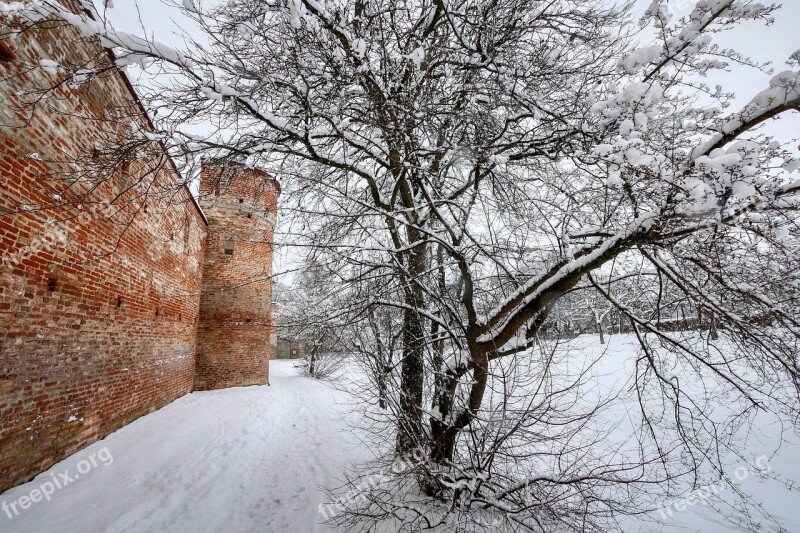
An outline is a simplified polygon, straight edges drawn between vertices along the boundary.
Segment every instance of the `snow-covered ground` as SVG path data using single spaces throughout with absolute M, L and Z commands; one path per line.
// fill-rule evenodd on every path
M 756 525 L 764 532 L 800 532 L 800 517 L 794 511 L 800 502 L 796 483 L 800 481 L 800 436 L 789 421 L 774 413 L 759 411 L 749 422 L 737 427 L 727 426 L 732 432 L 740 456 L 721 447 L 718 451 L 726 474 L 737 485 L 736 489 L 721 482 L 706 480 L 683 497 L 663 500 L 663 507 L 641 521 L 631 518 L 622 518 L 625 533 L 642 533 L 656 531 L 667 533 L 702 533 L 714 531 L 746 532 L 750 530 L 740 526 L 747 522 L 735 507 L 742 502 L 735 495 L 737 489 L 750 498 L 752 527 Z M 607 338 L 607 345 L 600 345 L 597 335 L 583 335 L 571 341 L 565 353 L 574 372 L 591 365 L 584 395 L 598 400 L 604 395 L 617 397 L 599 419 L 614 428 L 608 433 L 609 450 L 622 445 L 633 435 L 631 419 L 638 419 L 639 407 L 631 380 L 635 360 L 638 356 L 636 338 L 631 335 L 614 335 Z M 708 402 L 703 414 L 718 420 L 729 416 L 734 400 L 710 386 L 710 381 L 704 384 L 692 380 L 696 374 L 679 370 L 677 365 L 672 370 L 681 377 L 683 389 Z M 784 387 L 791 389 L 791 384 L 775 383 L 775 391 Z M 720 349 L 729 349 L 723 339 L 715 342 Z M 727 521 L 717 510 L 728 516 Z
M 52 530 L 64 533 L 125 532 L 193 533 L 218 532 L 279 532 L 283 533 L 327 531 L 318 508 L 326 499 L 320 488 L 338 486 L 343 473 L 352 463 L 371 458 L 371 451 L 359 441 L 347 418 L 358 416 L 347 394 L 328 385 L 297 375 L 291 361 L 271 362 L 271 386 L 238 388 L 189 394 L 158 411 L 140 419 L 61 462 L 32 481 L 0 495 L 0 532 L 44 533 Z M 784 486 L 749 474 L 744 487 L 791 531 L 800 531 L 800 519 L 792 515 L 800 499 Z M 703 502 L 676 502 L 663 532 L 739 531 L 722 521 Z M 775 442 L 753 439 L 747 444 L 750 455 L 768 454 L 771 468 L 785 477 L 800 479 L 800 446 L 785 444 L 774 454 Z M 632 357 L 631 337 L 615 335 L 604 348 L 591 336 L 575 340 L 584 354 L 606 350 L 612 368 L 615 359 Z M 632 523 L 629 531 L 652 531 L 657 528 L 650 522 L 640 527 Z M 777 531 L 773 525 L 765 524 L 764 531 Z
M 318 507 L 325 500 L 319 486 L 332 486 L 352 459 L 365 458 L 365 452 L 347 428 L 347 395 L 326 385 L 297 375 L 290 361 L 271 362 L 271 385 L 192 393 L 158 411 L 141 418 L 61 462 L 32 481 L 0 494 L 0 502 L 12 503 L 54 478 L 67 485 L 38 502 L 32 502 L 11 519 L 0 510 L 0 532 L 40 533 L 151 532 L 167 533 L 232 532 L 309 532 L 325 530 Z

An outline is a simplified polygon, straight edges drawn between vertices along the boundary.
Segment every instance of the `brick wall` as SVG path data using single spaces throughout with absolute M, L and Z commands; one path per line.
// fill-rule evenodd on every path
M 208 217 L 209 225 L 205 253 L 198 336 L 198 354 L 194 389 L 210 389 L 268 383 L 269 361 L 275 354 L 275 333 L 271 321 L 271 287 L 273 235 L 277 198 L 280 192 L 279 184 L 264 173 L 238 165 L 223 166 L 207 163 L 203 167 L 200 189 L 201 204 Z
M 64 70 L 52 65 L 110 67 L 109 53 L 61 25 L 52 24 L 6 42 L 0 68 L 0 434 L 0 491 L 16 485 L 97 439 L 192 390 L 201 272 L 206 223 L 186 188 L 175 184 L 180 178 L 158 143 L 143 139 L 140 149 L 118 164 L 105 163 L 116 155 L 112 142 L 130 131 L 132 122 L 145 131 L 148 124 L 120 73 L 114 67 L 88 80 L 65 80 Z M 235 354 L 250 337 L 259 337 L 269 313 L 253 296 L 252 330 L 230 323 L 236 334 Z M 234 257 L 263 256 L 263 245 L 242 245 Z M 255 286 L 240 293 L 254 295 Z M 243 300 L 236 310 L 251 306 Z M 58 83 L 55 92 L 44 89 Z

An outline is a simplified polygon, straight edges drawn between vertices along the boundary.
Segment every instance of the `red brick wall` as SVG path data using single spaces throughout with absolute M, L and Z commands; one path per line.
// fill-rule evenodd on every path
M 203 168 L 200 187 L 201 203 L 209 221 L 207 244 L 205 253 L 198 337 L 198 355 L 194 387 L 198 390 L 268 383 L 269 359 L 275 355 L 275 335 L 271 322 L 271 287 L 273 235 L 279 186 L 277 182 L 262 172 L 236 165 L 222 166 L 206 163 Z M 226 244 L 233 244 L 233 254 L 225 254 Z
M 108 143 L 130 130 L 131 120 L 144 130 L 148 126 L 118 70 L 112 69 L 80 85 L 64 80 L 63 70 L 50 75 L 39 63 L 44 59 L 67 65 L 108 66 L 109 56 L 100 46 L 78 39 L 74 31 L 53 25 L 49 30 L 27 31 L 10 43 L 15 59 L 0 63 L 0 321 L 0 491 L 24 481 L 68 455 L 137 418 L 192 390 L 205 222 L 186 188 L 175 184 L 180 179 L 156 142 L 142 142 L 142 158 L 100 174 L 92 174 L 92 163 L 102 166 L 104 153 L 90 153 L 93 147 L 108 151 Z M 263 322 L 269 318 L 263 306 L 252 317 Z M 63 82 L 54 93 L 41 90 L 54 83 Z M 112 202 L 112 208 L 103 208 L 103 202 Z

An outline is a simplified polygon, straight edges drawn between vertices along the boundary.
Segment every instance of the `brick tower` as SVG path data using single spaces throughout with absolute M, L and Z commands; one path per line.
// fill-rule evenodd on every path
M 271 320 L 273 231 L 276 218 L 277 197 L 281 193 L 278 182 L 263 172 L 238 164 L 218 164 L 205 161 L 201 172 L 200 201 L 209 221 L 204 257 L 194 384 L 194 391 L 269 383 L 269 359 L 274 358 L 273 330 Z

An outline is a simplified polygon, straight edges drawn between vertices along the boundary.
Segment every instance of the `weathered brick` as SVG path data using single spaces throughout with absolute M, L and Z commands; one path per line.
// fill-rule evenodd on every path
M 145 130 L 149 123 L 123 74 L 112 68 L 75 89 L 65 82 L 44 96 L 33 109 L 26 100 L 55 81 L 37 65 L 45 58 L 67 65 L 110 65 L 108 52 L 63 24 L 22 32 L 14 42 L 15 59 L 0 66 L 0 307 L 0 491 L 27 480 L 72 453 L 145 414 L 163 406 L 193 389 L 267 383 L 274 341 L 270 314 L 272 241 L 278 183 L 262 173 L 241 167 L 204 166 L 201 190 L 216 224 L 210 226 L 172 165 L 159 169 L 156 181 L 135 186 L 118 198 L 122 173 L 99 185 L 69 181 L 75 161 L 86 155 L 83 151 L 104 143 L 119 126 L 117 116 L 136 121 Z M 53 220 L 63 222 L 67 238 L 41 247 Z M 113 216 L 102 210 L 89 217 L 86 213 L 112 199 L 120 212 Z M 224 176 L 230 183 L 214 195 L 214 177 Z M 223 240 L 234 236 L 234 255 L 224 254 Z M 148 161 L 132 161 L 126 172 L 138 172 Z
M 268 383 L 269 359 L 274 358 L 275 347 L 271 316 L 271 289 L 273 234 L 278 196 L 281 190 L 277 182 L 263 172 L 233 165 L 223 166 L 206 163 L 203 167 L 200 187 L 201 203 L 210 221 L 205 251 L 198 335 L 198 355 L 194 384 L 195 390 Z

